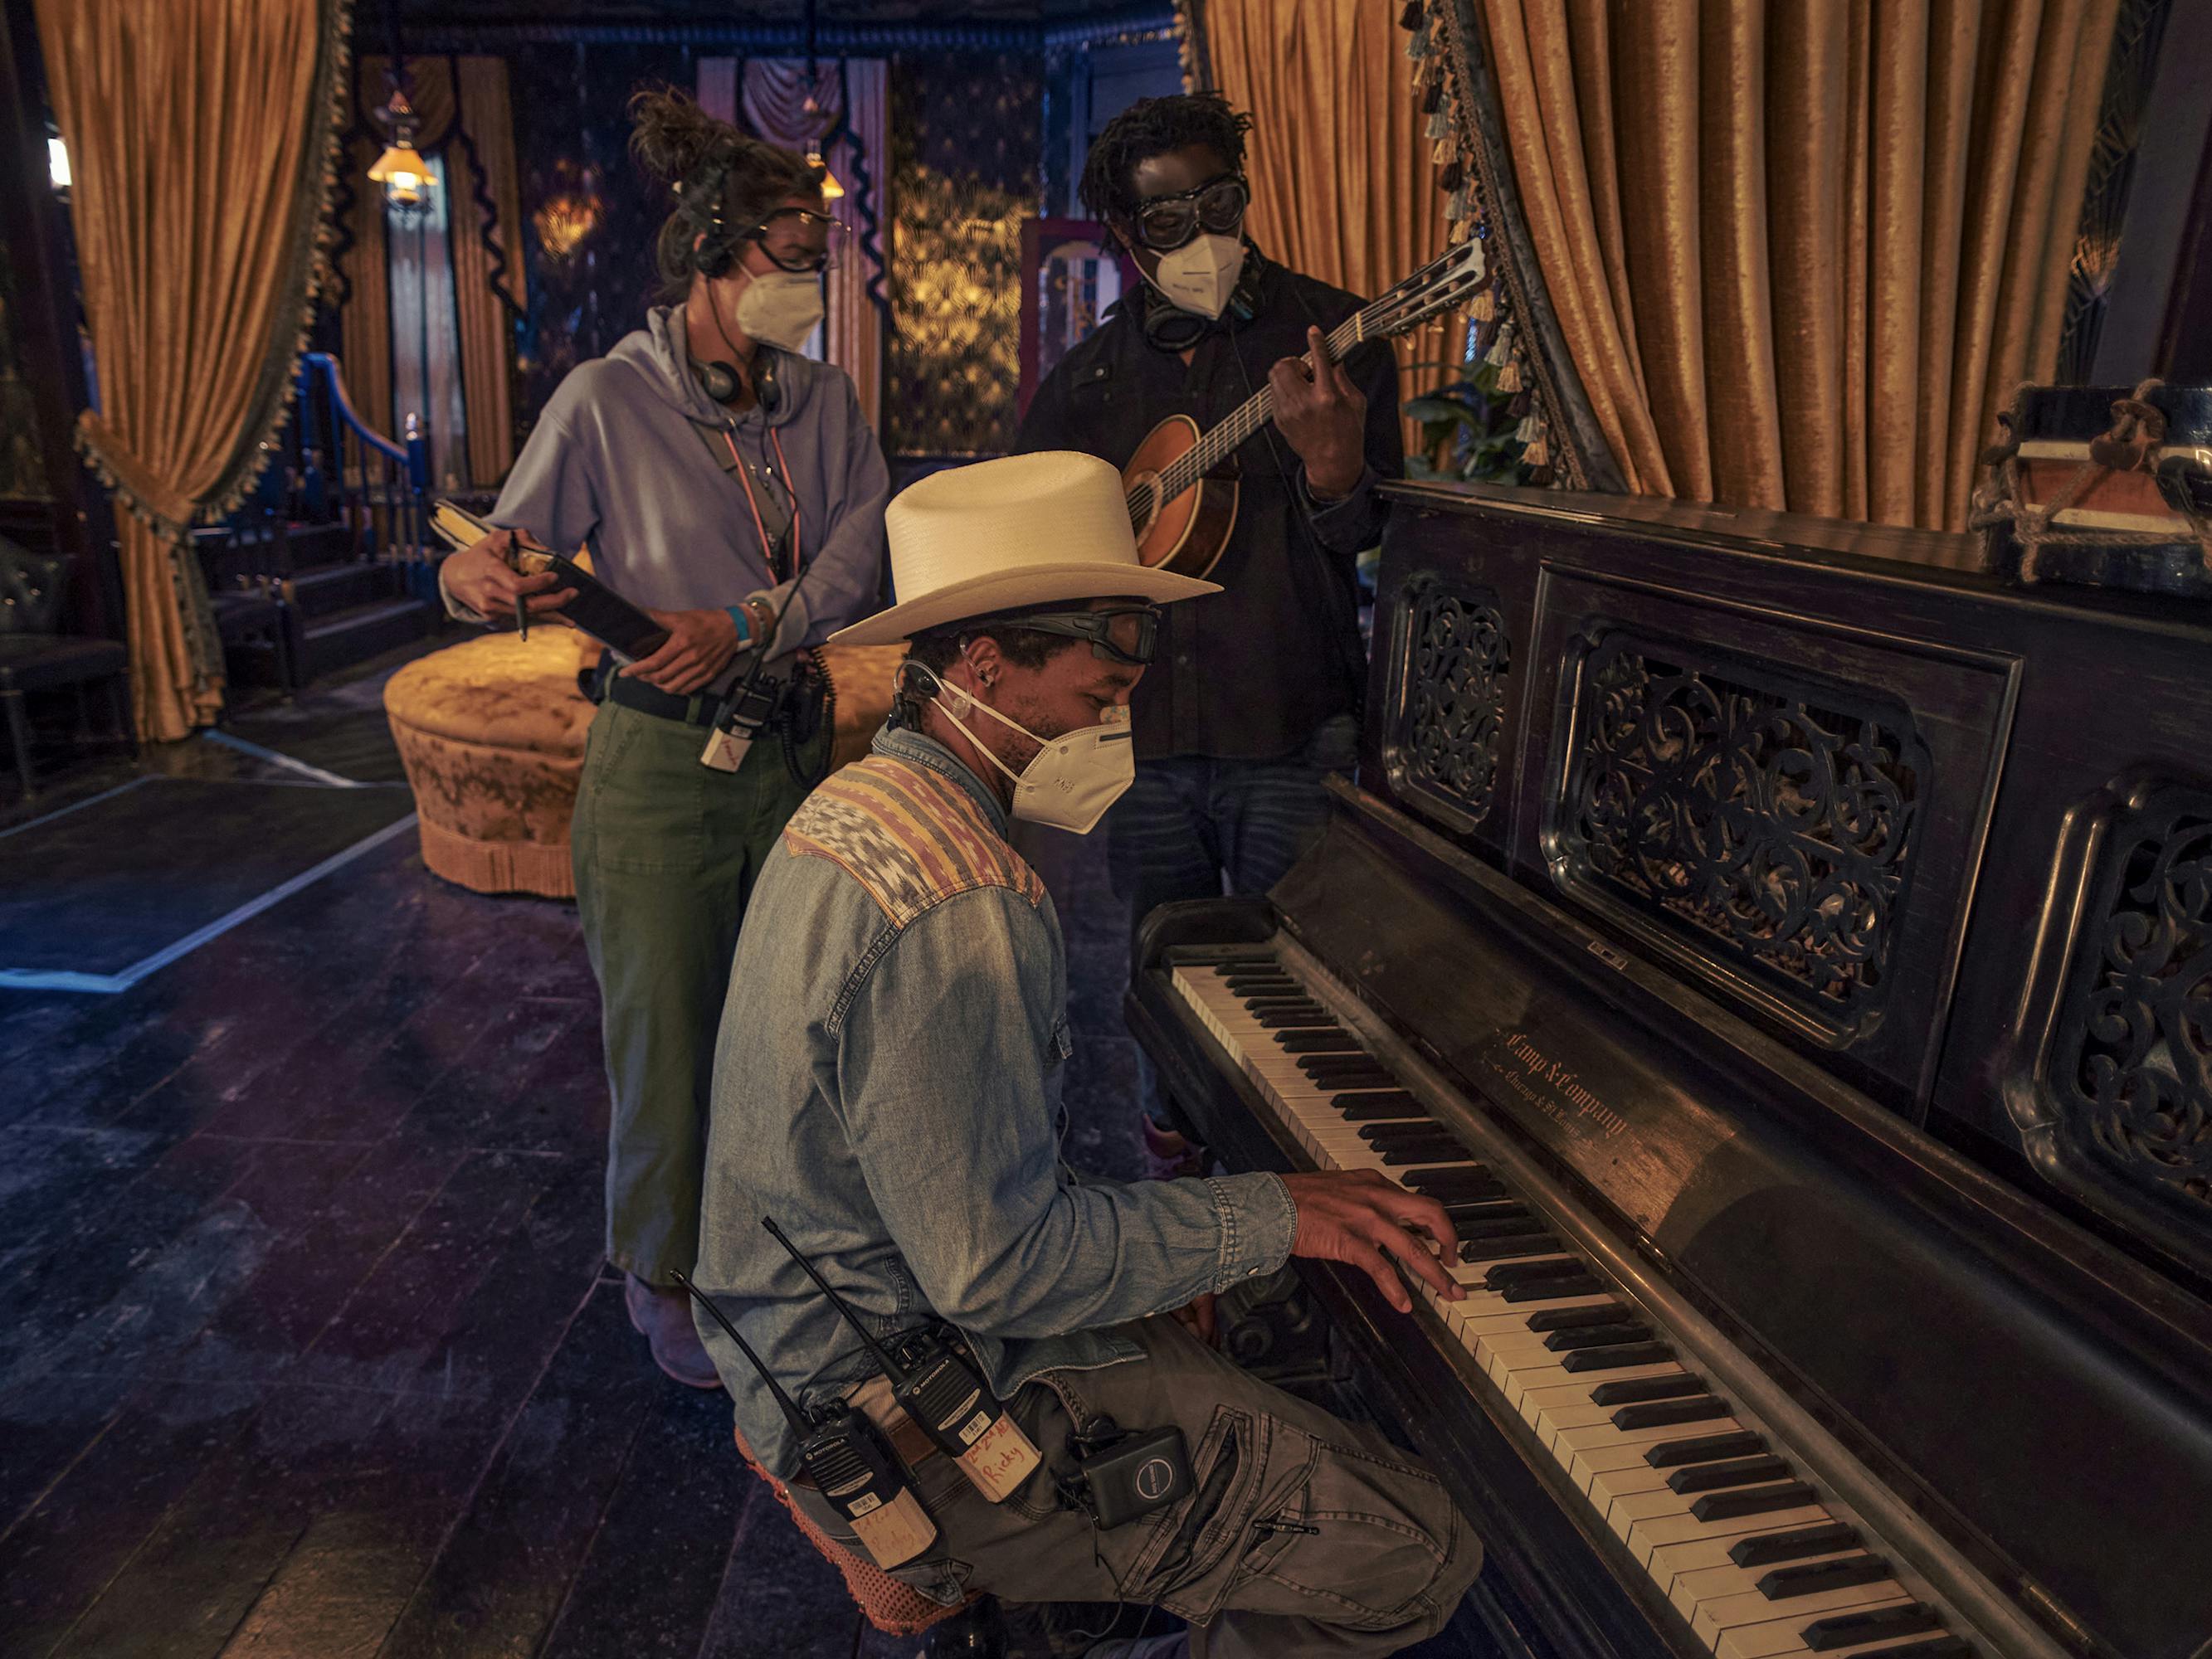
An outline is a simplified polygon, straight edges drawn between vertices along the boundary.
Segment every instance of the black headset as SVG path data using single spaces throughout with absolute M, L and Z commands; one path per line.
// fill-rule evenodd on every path
M 1218 317 L 1211 319 L 1177 307 L 1140 275 L 1135 319 L 1146 342 L 1155 349 L 1176 353 L 1193 349 L 1206 335 L 1218 331 L 1234 332 L 1250 322 L 1260 309 L 1255 283 L 1266 259 L 1257 248 L 1247 242 L 1248 254 L 1226 305 Z
M 778 349 L 757 343 L 752 365 L 752 392 L 765 418 L 773 416 L 781 404 L 781 392 L 776 363 Z M 726 406 L 735 402 L 741 394 L 744 380 L 736 367 L 724 359 L 694 364 L 702 391 L 717 404 Z

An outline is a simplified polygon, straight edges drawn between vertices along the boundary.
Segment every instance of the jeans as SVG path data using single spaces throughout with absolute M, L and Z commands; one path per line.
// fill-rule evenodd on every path
M 940 1532 L 929 1553 L 891 1575 L 949 1606 L 971 1589 L 1022 1602 L 1124 1601 L 1161 1607 L 1190 1622 L 1192 1659 L 1342 1659 L 1388 1655 L 1437 1632 L 1481 1566 L 1482 1546 L 1437 1479 L 1371 1430 L 1354 1426 L 1248 1375 L 1165 1315 L 1119 1328 L 1145 1349 L 1145 1359 L 1092 1370 L 1048 1371 L 1009 1404 L 1043 1459 L 1038 1471 L 1002 1504 L 989 1504 L 941 1453 L 913 1471 L 918 1493 Z M 1054 1476 L 1073 1471 L 1075 1428 L 1103 1414 L 1127 1431 L 1181 1426 L 1192 1463 L 1193 1492 L 1167 1509 L 1105 1532 L 1058 1500 Z M 789 1495 L 825 1533 L 858 1551 L 852 1530 L 817 1492 L 794 1484 Z M 875 1416 L 888 1404 L 888 1389 L 862 1389 L 858 1402 Z
M 1324 780 L 1331 772 L 1349 772 L 1356 756 L 1358 723 L 1348 714 L 1324 721 L 1302 751 L 1279 760 L 1231 760 L 1189 756 L 1139 761 L 1134 782 L 1108 814 L 1109 860 L 1115 894 L 1130 907 L 1133 972 L 1135 932 L 1154 908 L 1170 902 L 1266 893 L 1316 840 L 1328 814 Z M 1152 1066 L 1139 1048 L 1138 1055 L 1141 1096 L 1156 1121 L 1169 1118 Z
M 619 1268 L 656 1285 L 672 1285 L 673 1271 L 691 1272 L 696 1259 L 712 1062 L 739 923 L 760 869 L 805 792 L 789 773 L 777 733 L 763 733 L 734 775 L 702 765 L 704 730 L 608 702 L 601 704 L 591 726 L 572 828 L 572 854 L 583 934 L 601 993 L 604 1047 L 611 1104 L 605 1192 L 607 1256 Z M 815 765 L 830 737 L 827 724 L 800 752 L 801 765 Z

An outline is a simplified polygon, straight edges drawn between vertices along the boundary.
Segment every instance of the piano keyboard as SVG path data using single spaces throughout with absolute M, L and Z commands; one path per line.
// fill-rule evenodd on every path
M 1257 1089 L 1319 1170 L 1370 1170 L 1446 1204 L 1458 1231 L 1457 1304 L 1407 1279 L 1488 1383 L 1492 1414 L 1522 1419 L 1603 1528 L 1616 1537 L 1706 1650 L 1723 1659 L 1778 1659 L 1810 1654 L 1909 1659 L 1963 1659 L 1973 1650 L 1947 1631 L 1942 1615 L 1899 1583 L 1882 1550 L 1830 1510 L 1775 1448 L 1677 1357 L 1665 1331 L 1617 1292 L 1597 1265 L 1565 1243 L 1541 1204 L 1480 1164 L 1286 966 L 1273 959 L 1249 957 L 1176 967 L 1172 984 Z

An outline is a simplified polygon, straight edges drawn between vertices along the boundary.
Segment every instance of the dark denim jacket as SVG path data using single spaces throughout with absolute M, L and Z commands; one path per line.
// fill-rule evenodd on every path
M 1136 1345 L 1107 1328 L 1175 1308 L 1285 1262 L 1293 1238 L 1296 1211 L 1280 1179 L 1268 1173 L 1123 1185 L 1082 1181 L 1060 1162 L 1061 1088 L 1070 1044 L 1061 931 L 1041 880 L 1006 842 L 1006 814 L 987 788 L 945 749 L 916 732 L 885 730 L 869 759 L 835 775 L 803 805 L 757 880 L 736 953 L 714 1066 L 700 1256 L 695 1276 L 794 1397 L 813 1401 L 847 1392 L 873 1371 L 854 1336 L 760 1224 L 769 1214 L 881 1336 L 938 1315 L 963 1332 L 1003 1397 L 1045 1370 L 1095 1368 L 1141 1357 Z M 698 1328 L 733 1399 L 737 1425 L 758 1460 L 779 1476 L 796 1472 L 795 1447 L 769 1395 L 732 1344 L 703 1316 Z

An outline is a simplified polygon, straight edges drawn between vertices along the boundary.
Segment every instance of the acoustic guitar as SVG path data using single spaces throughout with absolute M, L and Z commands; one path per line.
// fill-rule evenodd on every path
M 1221 556 L 1237 518 L 1239 486 L 1235 479 L 1208 476 L 1273 416 L 1273 387 L 1263 386 L 1237 410 L 1205 433 L 1189 416 L 1170 416 L 1152 429 L 1122 471 L 1128 510 L 1143 562 L 1197 578 L 1204 578 Z M 1485 276 L 1481 242 L 1471 238 L 1405 278 L 1333 330 L 1326 338 L 1330 356 L 1336 361 L 1363 341 L 1390 337 L 1472 301 Z

